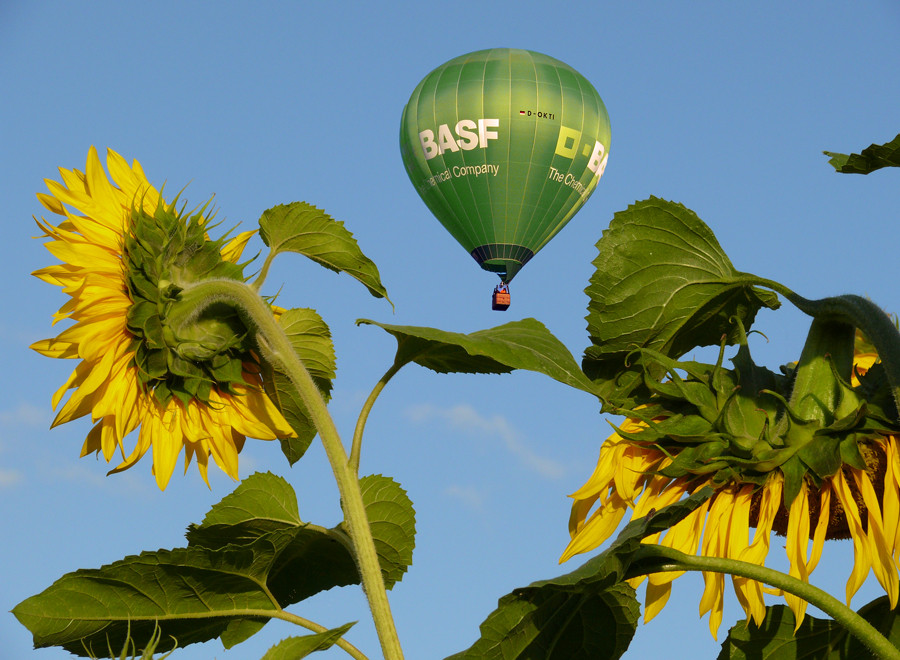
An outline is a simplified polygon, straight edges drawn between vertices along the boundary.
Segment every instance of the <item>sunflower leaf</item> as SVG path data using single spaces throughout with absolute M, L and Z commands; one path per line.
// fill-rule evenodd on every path
M 780 660 L 800 660 L 806 658 L 819 658 L 823 660 L 851 660 L 856 658 L 871 657 L 871 651 L 836 621 L 817 618 L 807 614 L 795 634 L 795 616 L 788 606 L 777 605 L 767 608 L 766 617 L 760 626 L 749 624 L 747 620 L 739 621 L 729 632 L 717 660 L 749 660 L 753 658 L 776 658 Z M 900 647 L 900 612 L 891 610 L 887 596 L 883 596 L 862 607 L 858 613 L 884 635 L 895 646 Z
M 515 369 L 523 369 L 541 373 L 563 383 L 593 394 L 595 389 L 578 366 L 568 349 L 537 320 L 529 318 L 469 334 L 457 333 L 423 327 L 389 325 L 364 319 L 358 320 L 358 324 L 376 325 L 394 336 L 398 342 L 395 364 L 415 363 L 439 373 L 507 373 Z
M 824 154 L 830 157 L 829 162 L 838 173 L 868 174 L 884 167 L 900 167 L 900 133 L 894 139 L 883 145 L 873 144 L 863 150 L 858 154 L 846 154 L 824 151 Z
M 306 657 L 313 652 L 326 650 L 332 647 L 356 622 L 351 622 L 324 632 L 296 637 L 290 637 L 283 640 L 268 650 L 261 660 L 299 660 Z
M 317 313 L 310 309 L 289 309 L 280 315 L 279 324 L 288 336 L 296 353 L 309 372 L 325 400 L 329 400 L 333 381 L 336 374 L 336 359 L 329 328 Z M 298 461 L 305 453 L 317 432 L 305 405 L 286 375 L 277 370 L 266 362 L 263 366 L 263 379 L 266 393 L 279 409 L 296 433 L 298 437 L 281 439 L 282 450 L 291 465 Z
M 294 489 L 283 479 L 269 473 L 252 475 L 212 508 L 202 523 L 188 529 L 188 547 L 142 553 L 96 569 L 84 569 L 66 574 L 41 593 L 18 604 L 12 612 L 33 634 L 35 647 L 60 646 L 77 655 L 104 655 L 108 647 L 120 648 L 130 636 L 133 640 L 150 639 L 158 624 L 164 639 L 174 638 L 180 647 L 219 638 L 227 648 L 251 636 L 283 608 L 332 587 L 359 583 L 359 574 L 344 531 L 301 522 Z M 390 507 L 401 499 L 396 484 L 386 487 L 380 477 L 372 482 L 388 492 L 386 496 L 376 488 L 366 505 L 374 527 L 396 525 L 407 534 L 410 525 Z M 400 564 L 411 554 L 411 539 L 398 540 L 398 535 L 382 530 L 379 535 L 396 555 L 379 554 L 386 579 L 396 581 Z
M 415 513 L 413 505 L 406 492 L 399 484 L 389 477 L 381 475 L 370 475 L 360 478 L 360 487 L 381 567 L 386 588 L 391 589 L 395 583 L 399 582 L 411 564 L 415 542 Z M 337 528 L 343 529 L 343 524 Z
M 323 211 L 305 202 L 296 202 L 286 205 L 278 205 L 264 212 L 259 221 L 261 238 L 271 249 L 270 258 L 282 252 L 293 252 L 302 254 L 320 265 L 337 272 L 345 272 L 366 286 L 373 296 L 386 299 L 391 302 L 383 285 L 376 264 L 363 254 L 351 232 L 345 228 L 343 222 L 335 220 Z
M 641 547 L 641 539 L 673 526 L 712 495 L 712 489 L 706 488 L 681 502 L 664 508 L 652 515 L 633 521 L 627 525 L 608 549 L 572 572 L 556 578 L 533 583 L 527 587 L 518 589 L 500 599 L 498 607 L 481 625 L 481 637 L 468 649 L 446 660 L 520 660 L 549 657 L 584 657 L 599 660 L 616 660 L 626 651 L 635 631 L 640 611 L 633 589 L 624 581 Z
M 240 624 L 256 621 L 259 626 L 290 602 L 274 602 L 266 587 L 278 587 L 288 570 L 274 570 L 281 559 L 309 541 L 300 528 L 265 533 L 251 543 L 214 550 L 197 546 L 141 553 L 96 569 L 82 569 L 65 575 L 41 593 L 18 604 L 13 614 L 33 633 L 35 647 L 59 646 L 79 656 L 104 654 L 109 645 L 121 648 L 130 634 L 134 640 L 148 639 L 158 622 L 164 638 L 175 638 L 181 647 L 223 636 L 230 629 L 232 642 L 244 639 L 255 627 Z M 327 549 L 320 548 L 319 556 L 333 574 L 338 559 Z M 354 581 L 355 566 L 348 554 L 340 573 L 346 576 L 346 584 Z
M 593 263 L 597 268 L 586 290 L 590 300 L 586 319 L 592 344 L 585 351 L 583 368 L 592 379 L 600 381 L 606 393 L 613 395 L 616 389 L 604 385 L 627 371 L 627 356 L 636 348 L 651 348 L 674 359 L 699 346 L 718 345 L 724 336 L 729 344 L 738 342 L 744 333 L 734 321 L 736 317 L 748 330 L 761 307 L 776 308 L 780 305 L 775 294 L 752 285 L 751 280 L 734 268 L 710 229 L 693 212 L 682 205 L 652 197 L 616 214 L 597 245 L 599 254 Z

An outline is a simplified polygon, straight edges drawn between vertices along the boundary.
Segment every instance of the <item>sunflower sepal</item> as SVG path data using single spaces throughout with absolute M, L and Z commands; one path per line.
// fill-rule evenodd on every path
M 725 344 L 723 339 L 716 364 L 676 360 L 649 348 L 632 352 L 633 363 L 643 369 L 644 386 L 650 394 L 642 406 L 624 412 L 628 418 L 642 421 L 640 427 L 615 426 L 618 436 L 643 446 L 654 446 L 672 459 L 651 473 L 673 478 L 708 477 L 719 486 L 733 480 L 762 485 L 768 474 L 795 458 L 785 476 L 788 484 L 783 493 L 785 506 L 790 506 L 805 475 L 814 475 L 817 482 L 833 476 L 844 462 L 856 466 L 864 462 L 855 444 L 863 431 L 871 432 L 890 424 L 887 416 L 879 413 L 870 418 L 867 402 L 849 382 L 845 343 L 854 339 L 854 332 L 844 324 L 819 323 L 813 331 L 801 363 L 789 372 L 794 380 L 754 364 L 743 333 L 730 370 L 722 366 Z M 659 373 L 666 373 L 666 380 L 659 380 Z M 744 326 L 736 319 L 741 334 Z

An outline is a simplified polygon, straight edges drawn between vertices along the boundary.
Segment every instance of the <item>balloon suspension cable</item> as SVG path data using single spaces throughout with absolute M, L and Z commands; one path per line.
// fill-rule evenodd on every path
M 496 311 L 506 311 L 510 305 L 510 299 L 509 284 L 502 280 L 501 283 L 494 288 L 492 298 L 492 309 Z

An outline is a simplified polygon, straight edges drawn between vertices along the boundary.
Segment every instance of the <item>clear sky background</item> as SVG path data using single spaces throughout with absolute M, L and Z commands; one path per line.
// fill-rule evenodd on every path
M 0 657 L 53 659 L 71 657 L 60 650 L 31 651 L 31 636 L 7 611 L 66 572 L 107 563 L 142 550 L 183 546 L 183 532 L 235 486 L 214 467 L 208 490 L 194 467 L 158 491 L 147 458 L 127 473 L 107 477 L 105 462 L 77 456 L 91 423 L 83 419 L 50 431 L 50 398 L 75 365 L 32 353 L 29 343 L 52 335 L 50 316 L 66 298 L 28 273 L 55 261 L 37 240 L 32 216 L 44 212 L 35 196 L 59 166 L 83 168 L 90 144 L 141 162 L 150 180 L 194 204 L 215 196 L 219 220 L 253 229 L 262 211 L 276 204 L 305 199 L 344 222 L 378 266 L 397 312 L 346 275 L 333 274 L 294 254 L 280 257 L 268 279 L 268 294 L 282 286 L 281 305 L 317 308 L 332 330 L 339 362 L 331 413 L 348 439 L 363 399 L 393 359 L 395 340 L 376 327 L 355 327 L 356 318 L 469 332 L 531 316 L 543 321 L 579 360 L 588 342 L 584 319 L 595 244 L 615 212 L 651 195 L 683 203 L 709 224 L 737 268 L 777 280 L 810 298 L 849 292 L 868 295 L 888 310 L 900 311 L 897 258 L 900 173 L 887 169 L 865 177 L 835 174 L 821 150 L 849 152 L 890 140 L 900 131 L 899 5 L 893 0 L 862 2 L 673 2 L 145 3 L 0 1 L 0 162 L 2 310 L 0 325 L 5 367 L 0 402 Z M 575 569 L 584 558 L 556 565 L 568 538 L 569 494 L 589 477 L 609 428 L 592 397 L 531 373 L 491 376 L 438 375 L 410 365 L 385 390 L 369 420 L 361 472 L 390 474 L 406 488 L 416 506 L 418 534 L 413 567 L 390 595 L 407 658 L 440 658 L 469 646 L 499 597 L 517 587 Z M 406 177 L 398 149 L 399 116 L 414 87 L 428 72 L 452 57 L 492 46 L 542 51 L 575 67 L 596 86 L 610 112 L 612 137 L 608 168 L 591 199 L 566 228 L 515 278 L 509 312 L 491 312 L 488 299 L 496 277 L 481 270 L 429 213 Z M 696 613 L 703 580 L 690 574 L 679 579 L 664 613 L 638 631 L 626 659 L 671 656 L 714 658 L 719 648 Z M 249 440 L 240 461 L 242 476 L 266 469 L 285 476 L 297 491 L 303 518 L 329 527 L 340 520 L 337 496 L 319 443 L 291 470 L 276 444 Z M 360 619 L 347 638 L 375 658 L 379 650 L 358 588 L 330 590 L 290 609 L 330 627 Z M 760 313 L 751 347 L 758 361 L 772 368 L 798 357 L 809 322 L 792 308 Z M 276 621 L 230 652 L 217 641 L 179 651 L 175 658 L 233 660 L 259 657 L 278 640 L 300 631 Z M 812 580 L 841 597 L 852 563 L 849 543 L 830 544 Z M 743 613 L 731 597 L 719 636 Z M 853 602 L 858 607 L 879 594 L 872 579 Z

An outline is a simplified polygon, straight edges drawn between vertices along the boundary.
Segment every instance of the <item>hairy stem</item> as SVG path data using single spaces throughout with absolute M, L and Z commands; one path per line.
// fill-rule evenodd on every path
M 369 414 L 374 404 L 381 392 L 390 380 L 399 370 L 404 364 L 395 362 L 385 373 L 376 384 L 363 406 L 360 412 L 353 436 L 351 452 L 349 460 L 350 466 L 354 473 L 358 475 L 362 440 L 366 422 Z
M 875 347 L 885 369 L 897 409 L 900 411 L 900 332 L 890 317 L 872 301 L 860 296 L 849 294 L 816 300 L 809 300 L 797 294 L 787 287 L 775 281 L 748 274 L 742 272 L 741 277 L 749 284 L 767 287 L 782 295 L 804 313 L 817 319 L 845 322 L 861 330 Z
M 184 293 L 194 299 L 200 307 L 220 301 L 228 301 L 241 313 L 250 327 L 255 329 L 260 348 L 267 360 L 290 379 L 304 403 L 319 434 L 337 483 L 346 526 L 352 541 L 364 591 L 367 597 L 385 660 L 401 660 L 403 655 L 393 619 L 374 543 L 364 505 L 357 475 L 350 467 L 345 449 L 324 401 L 311 376 L 294 351 L 288 338 L 276 321 L 268 304 L 263 301 L 252 287 L 239 281 L 221 279 L 205 281 L 187 288 Z
M 775 587 L 799 597 L 822 610 L 860 640 L 879 658 L 886 660 L 900 660 L 900 650 L 895 647 L 866 620 L 832 595 L 806 582 L 764 566 L 732 559 L 684 554 L 679 551 L 659 545 L 642 544 L 634 563 L 647 562 L 653 567 L 633 574 L 629 572 L 628 577 L 644 574 L 672 571 L 701 571 L 723 573 L 752 579 Z

